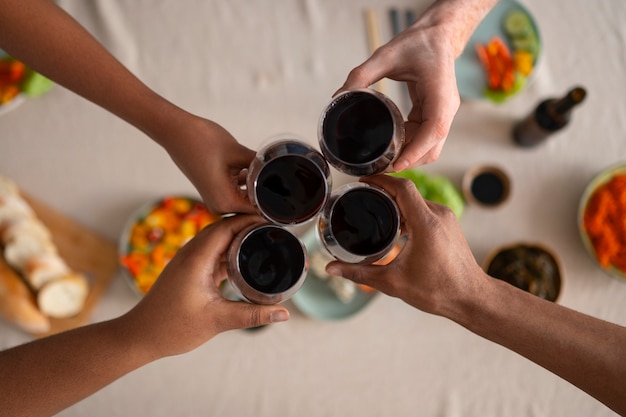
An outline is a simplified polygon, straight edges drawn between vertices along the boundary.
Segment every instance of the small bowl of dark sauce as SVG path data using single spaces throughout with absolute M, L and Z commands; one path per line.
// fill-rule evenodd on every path
M 464 176 L 462 187 L 465 199 L 470 203 L 486 207 L 495 207 L 506 201 L 510 195 L 511 187 L 510 179 L 503 169 L 493 166 L 479 166 L 469 170 Z

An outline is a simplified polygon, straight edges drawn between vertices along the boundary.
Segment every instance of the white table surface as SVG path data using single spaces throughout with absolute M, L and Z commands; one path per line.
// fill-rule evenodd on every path
M 137 370 L 60 414 L 64 416 L 416 416 L 551 416 L 609 416 L 615 414 L 584 393 L 535 364 L 444 319 L 419 312 L 397 300 L 380 295 L 359 314 L 344 321 L 330 322 L 306 318 L 290 302 L 291 321 L 255 332 L 235 331 L 223 334 L 189 354 L 162 360 Z M 441 158 L 424 169 L 449 176 L 458 185 L 464 172 L 481 163 L 495 163 L 505 168 L 513 180 L 512 196 L 504 206 L 490 210 L 468 206 L 461 222 L 476 258 L 481 260 L 498 245 L 521 241 L 539 242 L 557 251 L 564 266 L 564 283 L 559 301 L 563 305 L 626 326 L 626 284 L 603 274 L 585 252 L 576 231 L 577 202 L 586 184 L 597 171 L 626 159 L 626 70 L 626 2 L 619 0 L 524 0 L 540 27 L 544 51 L 531 86 L 500 107 L 487 102 L 462 102 Z M 423 8 L 429 1 L 397 0 L 186 1 L 109 0 L 87 1 L 67 0 L 59 2 L 142 80 L 174 103 L 223 124 L 244 145 L 255 149 L 271 135 L 290 131 L 316 144 L 316 127 L 320 111 L 351 69 L 368 57 L 363 11 L 368 6 L 378 11 L 384 40 L 389 38 L 388 6 Z M 29 101 L 0 118 L 0 172 L 14 179 L 23 189 L 58 210 L 115 241 L 130 213 L 144 202 L 167 194 L 195 192 L 190 184 L 161 149 L 133 127 L 59 86 L 43 97 Z M 544 97 L 559 95 L 578 83 L 588 89 L 588 96 L 567 129 L 536 149 L 514 147 L 509 137 L 510 125 Z M 95 322 L 115 317 L 130 309 L 138 299 L 120 276 L 116 277 L 92 316 Z M 30 336 L 0 321 L 0 349 L 30 340 Z M 387 81 L 388 93 L 397 103 L 405 103 L 398 85 Z

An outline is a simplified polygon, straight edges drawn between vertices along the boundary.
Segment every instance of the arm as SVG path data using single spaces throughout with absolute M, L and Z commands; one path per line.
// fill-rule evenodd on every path
M 372 56 L 363 63 L 352 70 L 340 90 L 368 87 L 385 77 L 406 83 L 412 104 L 405 126 L 406 130 L 406 143 L 400 156 L 394 166 L 395 171 L 434 161 L 439 157 L 460 102 L 455 76 L 454 61 L 460 55 L 476 27 L 492 7 L 496 4 L 498 0 L 436 0 L 420 17 L 413 25 L 374 52 Z
M 130 311 L 119 318 L 69 331 L 0 352 L 0 389 L 3 415 L 20 416 L 45 416 L 54 414 L 88 396 L 126 374 L 148 363 L 164 357 L 184 353 L 194 349 L 221 332 L 232 329 L 258 326 L 289 319 L 288 311 L 283 306 L 263 306 L 225 300 L 217 286 L 227 276 L 222 260 L 235 234 L 260 219 L 255 216 L 236 216 L 208 227 L 182 248 L 168 265 L 149 293 Z
M 109 111 L 141 130 L 159 144 L 163 146 L 182 171 L 198 189 L 209 209 L 214 213 L 235 212 L 254 212 L 238 185 L 240 171 L 248 166 L 254 155 L 253 151 L 241 145 L 224 129 L 211 121 L 195 116 L 177 107 L 150 89 L 131 73 L 93 38 L 79 23 L 49 0 L 0 0 L 0 47 L 32 68 L 79 95 Z
M 623 392 L 626 385 L 626 328 L 588 316 L 522 291 L 505 282 L 489 277 L 476 262 L 454 215 L 449 209 L 424 200 L 411 181 L 383 176 L 377 176 L 367 180 L 382 187 L 395 197 L 403 215 L 408 241 L 399 256 L 387 266 L 358 266 L 333 262 L 328 267 L 328 273 L 343 276 L 378 289 L 383 292 L 396 297 L 421 310 L 451 319 L 474 333 L 514 351 L 568 381 L 622 415 L 626 413 L 626 397 Z

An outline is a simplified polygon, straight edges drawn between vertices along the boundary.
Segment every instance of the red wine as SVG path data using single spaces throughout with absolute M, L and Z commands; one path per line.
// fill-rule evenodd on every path
M 392 140 L 394 133 L 394 120 L 390 111 L 380 99 L 366 92 L 354 91 L 338 98 L 327 111 L 322 128 L 323 139 L 329 152 L 342 161 L 349 164 L 363 164 L 374 160 L 386 152 Z
M 301 155 L 284 155 L 268 162 L 259 173 L 255 188 L 257 203 L 261 210 L 269 217 L 278 222 L 286 224 L 302 222 L 314 216 L 322 207 L 325 202 L 327 193 L 325 176 L 314 162 Z
M 302 246 L 298 238 L 288 231 L 277 226 L 267 226 L 256 229 L 244 239 L 239 250 L 238 259 L 238 264 L 242 277 L 251 287 L 260 292 L 270 294 L 282 293 L 295 285 L 299 280 L 305 267 L 306 259 Z
M 367 188 L 357 188 L 348 191 L 337 199 L 333 208 L 330 220 L 331 231 L 338 244 L 346 250 L 357 255 L 366 256 L 383 251 L 395 240 L 399 225 L 397 211 L 391 200 L 385 197 L 378 192 Z

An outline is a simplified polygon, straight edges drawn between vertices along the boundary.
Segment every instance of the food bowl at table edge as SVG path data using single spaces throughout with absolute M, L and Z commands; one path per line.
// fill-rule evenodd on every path
M 175 255 L 176 251 L 192 238 L 204 227 L 219 220 L 221 217 L 208 212 L 200 199 L 181 195 L 174 195 L 164 197 L 145 203 L 132 213 L 124 226 L 118 244 L 118 258 L 123 275 L 133 291 L 141 296 L 145 295 L 169 260 Z
M 603 266 L 598 256 L 595 248 L 585 226 L 585 214 L 587 210 L 590 199 L 599 188 L 607 183 L 613 178 L 617 176 L 624 176 L 626 185 L 626 163 L 621 163 L 610 166 L 594 176 L 585 188 L 579 201 L 577 220 L 579 235 L 587 252 L 597 264 L 600 269 L 612 277 L 617 278 L 626 282 L 626 270 L 611 264 L 607 266 Z M 624 230 L 625 234 L 624 238 L 626 239 L 626 230 Z

